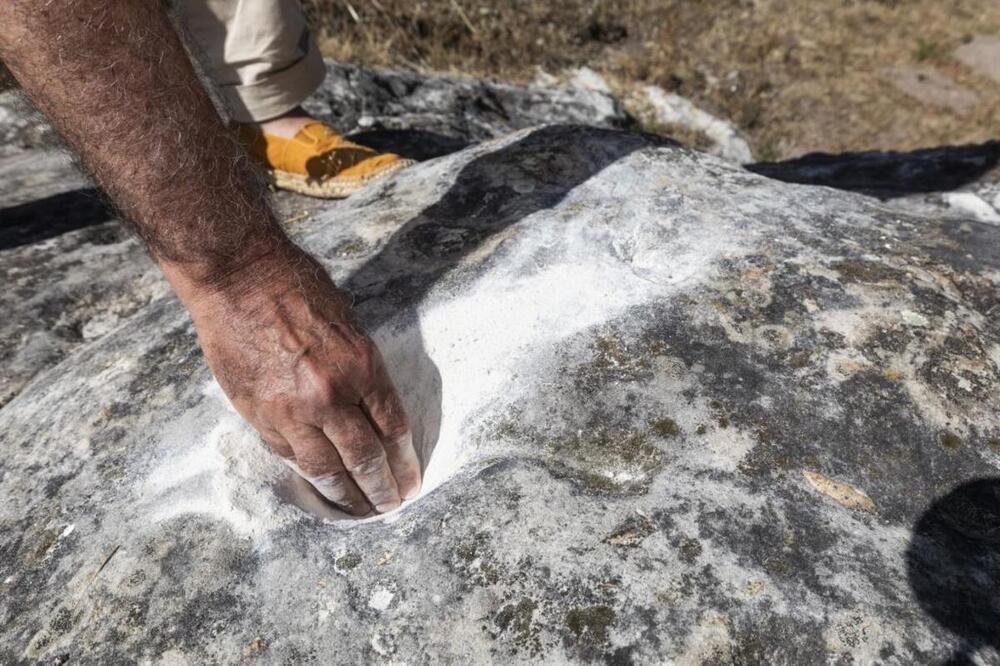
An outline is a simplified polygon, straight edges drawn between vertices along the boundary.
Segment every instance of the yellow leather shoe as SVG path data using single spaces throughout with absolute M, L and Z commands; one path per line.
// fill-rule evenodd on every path
M 270 134 L 253 125 L 238 125 L 238 137 L 252 158 L 264 167 L 276 187 L 319 198 L 344 198 L 375 181 L 395 173 L 415 162 L 390 153 L 380 154 L 369 148 L 352 143 L 324 123 L 313 121 L 305 125 L 291 140 Z

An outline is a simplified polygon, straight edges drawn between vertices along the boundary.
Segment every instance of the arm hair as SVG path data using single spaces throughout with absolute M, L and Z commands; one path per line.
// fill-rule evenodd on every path
M 50 121 L 159 262 L 177 268 L 193 281 L 216 281 L 265 254 L 289 245 L 269 206 L 267 188 L 229 132 L 197 76 L 165 9 L 155 0 L 0 0 L 0 54 L 33 103 Z

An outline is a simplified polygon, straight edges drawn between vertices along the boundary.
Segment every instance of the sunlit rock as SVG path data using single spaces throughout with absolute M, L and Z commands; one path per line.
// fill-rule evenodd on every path
M 1000 660 L 986 628 L 997 625 L 1000 608 L 948 595 L 1000 576 L 991 486 L 936 502 L 967 481 L 996 476 L 1000 460 L 1000 228 L 973 220 L 902 213 L 856 193 L 782 183 L 650 136 L 571 126 L 524 130 L 420 165 L 345 202 L 321 207 L 291 231 L 355 297 L 358 313 L 382 348 L 408 409 L 427 471 L 423 494 L 388 516 L 348 521 L 293 478 L 236 416 L 204 366 L 188 316 L 170 295 L 152 292 L 115 324 L 42 371 L 0 410 L 0 662 L 229 662 L 253 657 L 272 663 L 584 661 L 697 663 L 938 662 L 954 657 Z

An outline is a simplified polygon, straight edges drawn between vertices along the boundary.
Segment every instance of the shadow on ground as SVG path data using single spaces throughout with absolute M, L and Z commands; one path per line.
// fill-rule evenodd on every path
M 459 151 L 471 145 L 469 141 L 461 138 L 424 130 L 397 130 L 379 129 L 352 134 L 349 138 L 356 143 L 369 147 L 379 152 L 393 152 L 405 158 L 421 161 L 443 156 Z
M 922 608 L 939 623 L 962 640 L 962 648 L 946 663 L 951 664 L 973 664 L 976 652 L 989 646 L 1000 652 L 1000 478 L 984 478 L 965 483 L 935 502 L 916 522 L 906 556 L 909 583 Z
M 103 223 L 116 217 L 97 189 L 90 187 L 63 192 L 39 199 L 0 209 L 0 251 L 40 242 L 69 232 Z
M 949 191 L 978 180 L 1000 163 L 1000 141 L 992 141 L 980 145 L 947 146 L 904 152 L 890 152 L 876 151 L 836 154 L 816 153 L 781 162 L 762 162 L 744 166 L 750 171 L 785 182 L 825 186 L 862 193 L 884 199 L 889 199 L 912 194 Z

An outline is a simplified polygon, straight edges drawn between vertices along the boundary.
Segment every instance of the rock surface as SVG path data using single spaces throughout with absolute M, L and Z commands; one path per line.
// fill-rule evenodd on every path
M 987 77 L 1000 84 L 1000 37 L 979 35 L 967 43 L 963 44 L 956 49 L 954 54 L 957 60 L 982 76 Z
M 674 93 L 670 93 L 657 86 L 645 86 L 642 91 L 646 103 L 659 123 L 667 125 L 678 125 L 704 134 L 712 145 L 705 151 L 740 164 L 752 162 L 753 156 L 749 145 L 734 125 L 697 107 L 689 100 Z
M 571 81 L 566 85 L 544 86 L 524 86 L 455 76 L 429 76 L 390 70 L 374 70 L 327 60 L 327 79 L 305 105 L 312 114 L 331 120 L 339 130 L 377 149 L 386 146 L 413 159 L 425 159 L 456 151 L 474 142 L 500 136 L 511 131 L 547 123 L 575 123 L 626 130 L 636 124 L 610 92 L 587 84 L 586 80 Z M 41 117 L 29 112 L 16 93 L 0 93 L 0 157 L 28 148 L 41 147 L 53 143 L 53 133 Z
M 981 101 L 976 92 L 957 83 L 947 76 L 931 67 L 906 65 L 895 67 L 882 72 L 883 78 L 903 93 L 922 103 L 950 109 L 959 114 L 969 114 Z
M 393 71 L 380 71 L 329 62 L 326 82 L 305 106 L 310 112 L 333 119 L 339 128 L 352 134 L 355 139 L 379 149 L 392 150 L 410 158 L 423 160 L 452 152 L 475 142 L 500 136 L 511 131 L 548 123 L 575 123 L 626 130 L 635 123 L 610 92 L 580 82 L 564 87 L 521 86 L 461 77 L 429 76 Z
M 962 657 L 1000 664 L 998 595 L 1000 511 L 1000 227 L 957 216 L 908 212 L 855 192 L 783 183 L 651 136 L 556 124 L 522 131 L 422 164 L 345 202 L 323 205 L 290 229 L 355 295 L 359 314 L 382 347 L 422 443 L 427 481 L 423 495 L 390 516 L 351 522 L 315 503 L 232 412 L 204 366 L 186 313 L 139 262 L 125 267 L 137 246 L 107 221 L 0 250 L 4 280 L 25 280 L 3 306 L 13 319 L 44 310 L 36 300 L 82 276 L 121 272 L 148 290 L 122 309 L 113 325 L 95 326 L 41 368 L 0 411 L 0 663 L 149 661 L 153 663 L 566 662 L 653 663 L 924 663 Z M 60 196 L 27 179 L 4 197 Z
M 98 195 L 65 157 L 52 149 L 57 141 L 50 127 L 13 93 L 0 92 L 0 280 L 10 288 L 0 291 L 0 307 L 9 315 L 0 324 L 0 407 L 7 402 L 37 373 L 62 359 L 76 347 L 106 332 L 167 288 L 140 246 L 126 235 Z M 618 129 L 630 127 L 633 121 L 609 93 L 580 87 L 526 87 L 458 77 L 422 76 L 399 72 L 370 70 L 327 61 L 328 77 L 307 106 L 359 142 L 421 160 L 449 153 L 479 141 L 545 122 L 574 123 Z M 302 221 L 324 206 L 315 200 L 279 194 L 276 199 L 284 220 Z

